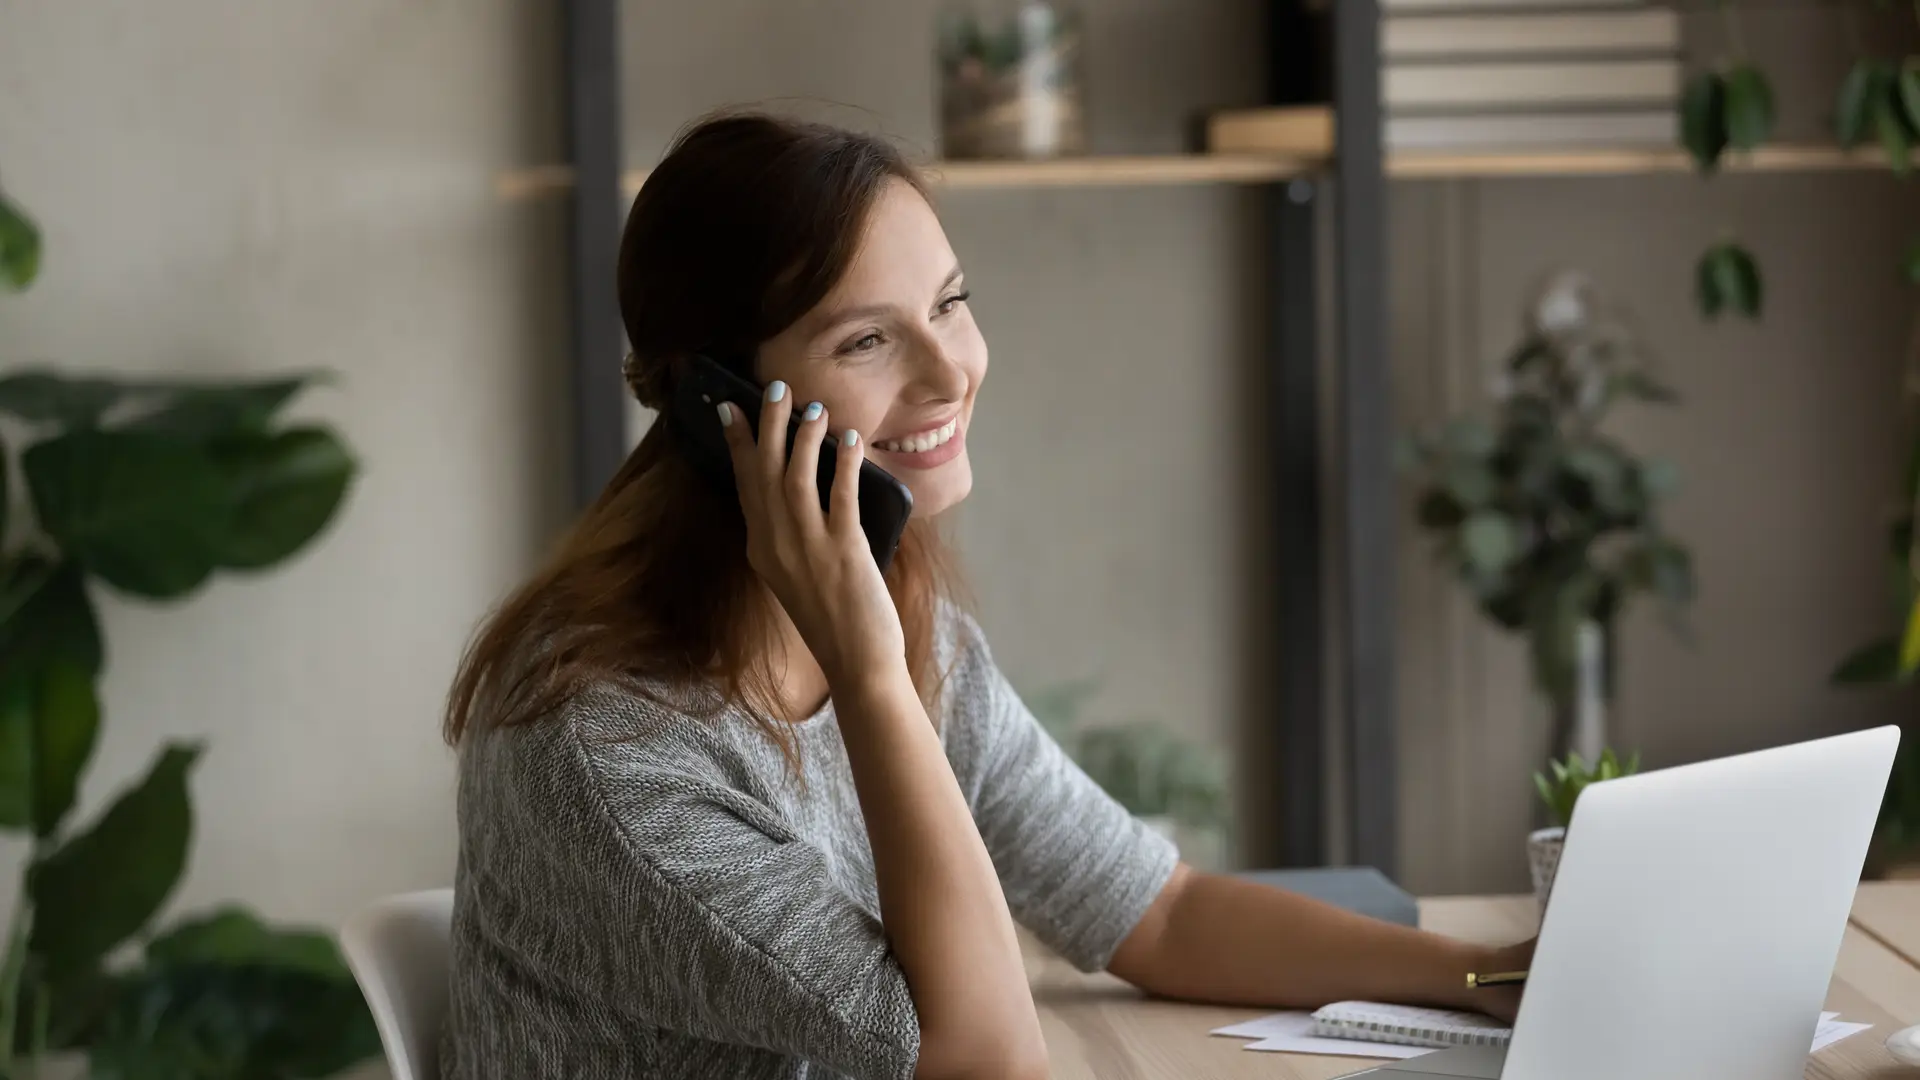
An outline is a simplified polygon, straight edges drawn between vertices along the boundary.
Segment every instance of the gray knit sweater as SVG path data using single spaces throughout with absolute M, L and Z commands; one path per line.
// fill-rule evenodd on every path
M 797 727 L 804 783 L 796 783 L 776 746 L 740 715 L 696 718 L 612 685 L 579 693 L 560 715 L 532 725 L 472 730 L 461 751 L 459 803 L 460 849 L 453 931 L 451 1010 L 442 1053 L 445 1080 L 568 1078 L 726 1078 L 740 1080 L 911 1077 L 919 1048 L 916 1009 L 883 930 L 867 834 L 831 704 Z M 1168 880 L 1177 854 L 1094 785 L 1047 736 L 994 665 L 977 626 L 957 612 L 948 617 L 937 655 L 950 672 L 942 696 L 941 740 L 1017 920 L 1083 970 L 1099 970 Z

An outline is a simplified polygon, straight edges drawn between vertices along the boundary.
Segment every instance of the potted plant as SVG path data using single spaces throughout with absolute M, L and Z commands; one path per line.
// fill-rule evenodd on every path
M 1196 741 L 1186 739 L 1147 719 L 1092 725 L 1081 724 L 1082 707 L 1095 688 L 1090 681 L 1055 686 L 1027 697 L 1028 708 L 1082 770 L 1127 810 L 1180 847 L 1191 863 L 1209 869 L 1221 868 L 1232 821 L 1225 765 L 1220 756 Z
M 291 1078 L 329 1076 L 379 1051 L 371 1017 L 331 938 L 315 929 L 270 926 L 240 907 L 230 905 L 158 923 L 185 865 L 194 823 L 188 781 L 202 745 L 173 742 L 90 823 L 70 815 L 103 718 L 98 686 L 107 658 L 93 599 L 101 587 L 138 599 L 177 601 L 192 594 L 217 572 L 256 573 L 294 556 L 335 516 L 354 474 L 354 462 L 336 435 L 323 426 L 280 423 L 280 410 L 311 378 L 229 383 L 66 377 L 43 369 L 0 374 L 0 583 L 0 827 L 26 854 L 0 969 L 0 1077 L 43 1075 L 42 1064 L 58 1056 L 98 1077 Z M 24 213 L 0 197 L 0 288 L 22 290 L 34 280 L 41 259 L 38 233 Z M 26 483 L 19 501 L 7 487 L 15 473 Z
M 1536 302 L 1520 341 L 1505 361 L 1494 384 L 1491 419 L 1459 418 L 1437 431 L 1417 434 L 1403 444 L 1402 464 L 1417 477 L 1417 524 L 1433 537 L 1435 554 L 1469 590 L 1480 610 L 1500 628 L 1526 636 L 1534 686 L 1552 719 L 1556 752 L 1597 756 L 1606 739 L 1606 711 L 1615 673 L 1614 626 L 1634 593 L 1658 595 L 1675 621 L 1695 590 L 1690 553 L 1662 527 L 1661 506 L 1677 484 L 1676 470 L 1667 462 L 1639 457 L 1604 429 L 1612 409 L 1623 402 L 1666 404 L 1676 395 L 1654 377 L 1649 358 L 1621 320 L 1602 310 L 1589 283 L 1577 275 L 1562 274 L 1549 281 Z
M 1533 778 L 1551 824 L 1530 834 L 1528 838 L 1528 860 L 1536 898 L 1543 909 L 1548 899 L 1564 845 L 1566 830 L 1572 820 L 1576 802 L 1584 790 L 1592 784 L 1636 773 L 1639 767 L 1639 756 L 1636 752 L 1623 766 L 1612 749 L 1608 747 L 1591 766 L 1579 754 L 1569 754 L 1565 760 L 1549 761 L 1551 776 L 1536 772 Z

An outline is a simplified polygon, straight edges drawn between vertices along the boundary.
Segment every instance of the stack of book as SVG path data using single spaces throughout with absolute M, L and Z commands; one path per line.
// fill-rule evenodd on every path
M 1682 89 L 1681 28 L 1677 10 L 1643 0 L 1381 0 L 1382 93 L 1385 146 L 1392 151 L 1524 151 L 1671 146 L 1676 138 L 1677 104 Z M 1238 110 L 1209 118 L 1209 148 L 1217 152 L 1330 153 L 1334 120 L 1325 107 Z

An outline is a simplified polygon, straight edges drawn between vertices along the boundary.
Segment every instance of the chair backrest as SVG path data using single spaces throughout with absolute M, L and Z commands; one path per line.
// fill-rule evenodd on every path
M 438 1080 L 438 1040 L 449 1002 L 449 947 L 454 890 L 440 889 L 391 896 L 375 902 L 352 917 L 343 928 L 341 938 L 344 955 L 373 1013 L 393 1080 Z

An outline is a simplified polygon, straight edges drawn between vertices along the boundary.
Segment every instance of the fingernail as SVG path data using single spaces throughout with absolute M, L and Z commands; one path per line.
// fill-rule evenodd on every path
M 847 447 L 853 447 L 858 441 L 859 437 L 857 431 L 848 428 L 844 433 L 842 439 L 843 445 Z
M 821 414 L 823 410 L 822 404 L 816 401 L 809 404 L 804 411 L 803 416 L 803 420 L 810 421 L 817 419 Z
M 723 428 L 731 425 L 732 421 L 732 411 L 728 403 L 723 402 L 717 405 L 719 420 Z
M 767 386 L 766 398 L 767 402 L 779 402 L 786 396 L 787 386 L 782 380 L 775 380 Z

